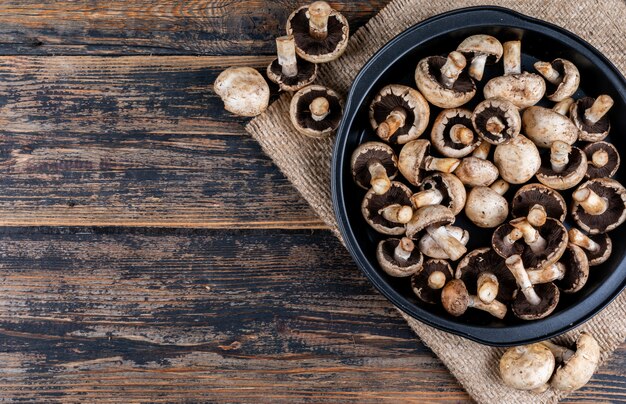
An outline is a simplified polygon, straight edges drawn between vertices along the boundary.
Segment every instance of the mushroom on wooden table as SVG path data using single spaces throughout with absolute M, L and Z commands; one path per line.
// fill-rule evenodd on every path
M 214 91 L 221 98 L 224 103 L 224 108 L 228 111 L 237 115 L 250 117 L 258 115 L 265 111 L 269 105 L 270 92 L 268 84 L 260 73 L 255 69 L 248 67 L 231 67 L 221 72 L 214 84 Z

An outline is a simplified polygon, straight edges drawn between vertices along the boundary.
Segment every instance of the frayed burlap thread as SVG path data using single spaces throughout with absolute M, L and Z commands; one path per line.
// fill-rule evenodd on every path
M 264 114 L 252 120 L 246 128 L 322 219 L 341 240 L 333 212 L 330 190 L 330 166 L 334 139 L 310 139 L 294 131 L 288 117 L 290 94 L 283 94 Z M 427 346 L 438 356 L 474 399 L 480 403 L 556 403 L 563 395 L 550 390 L 538 396 L 508 388 L 500 383 L 497 365 L 503 349 L 489 347 L 431 328 L 401 313 L 410 326 Z M 505 0 L 489 2 L 465 1 L 462 6 L 495 5 L 506 7 L 556 24 L 586 39 L 601 51 L 624 73 L 626 69 L 626 4 L 623 0 L 572 0 L 556 1 L 534 0 Z M 359 70 L 373 54 L 392 38 L 411 26 L 429 17 L 457 8 L 460 3 L 456 1 L 394 0 L 351 37 L 346 53 L 338 60 L 321 66 L 318 82 L 345 94 Z M 623 293 L 603 311 L 587 323 L 557 339 L 558 342 L 573 344 L 580 331 L 588 331 L 597 338 L 602 349 L 602 361 L 606 361 L 612 353 L 626 339 L 626 293 Z

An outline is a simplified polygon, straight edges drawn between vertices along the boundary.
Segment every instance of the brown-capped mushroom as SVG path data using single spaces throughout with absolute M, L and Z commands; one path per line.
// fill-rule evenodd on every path
M 221 72 L 214 84 L 214 91 L 223 100 L 225 109 L 230 112 L 237 115 L 250 117 L 258 115 L 265 111 L 269 103 L 270 92 L 268 84 L 260 73 L 255 69 L 248 67 L 231 67 Z
M 440 302 L 442 289 L 449 281 L 453 279 L 453 272 L 448 262 L 444 260 L 435 259 L 425 260 L 422 270 L 414 274 L 411 278 L 411 287 L 416 296 L 422 301 L 429 304 L 436 304 Z
M 475 187 L 468 193 L 465 209 L 465 214 L 473 223 L 482 228 L 495 228 L 505 221 L 509 212 L 509 206 L 507 201 L 503 196 L 507 191 L 510 185 L 501 179 L 496 181 L 489 187 L 481 186 Z
M 455 108 L 463 105 L 473 98 L 476 92 L 476 87 L 473 81 L 464 70 L 467 62 L 462 53 L 453 50 L 447 57 L 435 56 L 428 57 L 419 61 L 415 73 L 415 80 L 417 87 L 427 100 L 431 103 L 441 108 Z
M 411 201 L 415 209 L 430 205 L 440 204 L 451 209 L 455 216 L 462 211 L 466 201 L 466 191 L 460 180 L 452 174 L 442 173 L 436 173 L 423 180 L 420 191 L 411 196 Z
M 570 243 L 581 247 L 587 255 L 589 266 L 594 266 L 605 262 L 610 257 L 612 250 L 612 241 L 607 233 L 592 235 L 586 235 L 577 228 L 571 228 L 568 233 Z
M 445 226 L 454 223 L 455 217 L 452 211 L 447 207 L 440 205 L 425 206 L 415 211 L 411 220 L 406 226 L 406 236 L 415 239 L 421 232 L 425 230 L 427 234 L 431 236 L 436 243 L 444 250 L 451 260 L 455 261 L 465 254 L 467 248 L 460 241 L 450 234 Z
M 444 308 L 448 313 L 454 316 L 460 316 L 464 314 L 468 308 L 473 308 L 487 312 L 497 318 L 502 319 L 506 316 L 507 310 L 507 306 L 496 299 L 489 303 L 485 303 L 476 296 L 469 293 L 463 281 L 458 279 L 453 279 L 444 286 L 441 295 L 441 301 Z
M 546 391 L 549 387 L 548 383 L 555 369 L 555 359 L 550 349 L 540 343 L 534 343 L 536 344 L 513 347 L 508 349 L 501 358 L 499 364 L 499 368 L 501 379 L 508 386 L 520 390 L 528 390 L 538 394 Z
M 557 306 L 560 295 L 558 288 L 552 283 L 546 283 L 537 285 L 533 285 L 530 281 L 520 255 L 513 255 L 506 259 L 505 263 L 515 278 L 520 291 L 511 305 L 511 309 L 516 316 L 523 320 L 534 320 L 543 318 L 551 314 Z
M 309 5 L 298 8 L 288 18 L 286 29 L 288 35 L 293 35 L 295 40 L 297 54 L 303 59 L 315 63 L 325 63 L 337 59 L 346 50 L 349 34 L 349 23 L 342 14 L 335 10 L 325 1 L 315 1 Z
M 571 243 L 569 243 L 560 260 L 558 263 L 564 265 L 564 276 L 555 282 L 558 287 L 565 293 L 575 293 L 581 290 L 587 282 L 589 275 L 589 261 L 583 249 L 576 245 Z
M 366 193 L 361 206 L 361 212 L 367 223 L 379 233 L 390 235 L 401 235 L 405 233 L 405 224 L 411 219 L 413 211 L 411 207 L 410 197 L 413 193 L 407 186 L 399 182 L 394 181 L 387 192 L 381 195 L 376 194 L 372 188 Z
M 418 245 L 419 249 L 425 256 L 436 259 L 441 259 L 445 260 L 450 258 L 446 252 L 440 247 L 430 235 L 424 234 L 420 239 Z M 456 226 L 446 225 L 446 232 L 459 241 L 464 245 L 467 245 L 469 238 L 469 233 L 468 231 Z
M 343 111 L 342 101 L 339 95 L 331 89 L 320 85 L 310 85 L 296 92 L 291 101 L 290 108 L 290 119 L 295 129 L 299 132 L 307 136 L 315 138 L 320 138 L 329 136 L 336 130 L 340 123 Z
M 531 207 L 537 204 L 543 206 L 546 212 L 547 216 L 558 220 L 564 222 L 567 212 L 567 207 L 564 199 L 558 192 L 542 184 L 531 183 L 523 186 L 517 191 L 512 200 L 511 205 L 511 212 L 513 217 L 526 217 Z
M 474 133 L 471 118 L 472 112 L 466 109 L 457 108 L 443 110 L 435 119 L 431 132 L 431 141 L 434 148 L 443 155 L 447 157 L 459 158 L 469 155 L 480 143 L 480 137 Z
M 615 102 L 609 95 L 601 95 L 594 99 L 590 97 L 585 97 L 578 100 L 570 107 L 570 117 L 575 125 L 579 130 L 579 135 L 578 139 L 582 141 L 595 142 L 603 140 L 608 134 L 610 130 L 610 122 L 607 114 Z
M 572 195 L 573 202 L 571 211 L 573 219 L 577 222 L 578 226 L 590 234 L 604 233 L 612 230 L 624 222 L 626 218 L 626 189 L 617 181 L 607 178 L 599 178 L 588 181 L 580 186 Z
M 461 182 L 468 187 L 488 186 L 498 179 L 499 173 L 498 169 L 491 161 L 487 159 L 491 145 L 489 142 L 482 141 L 474 151 L 471 156 L 464 157 L 454 172 Z
M 550 150 L 550 154 L 544 154 L 542 161 L 542 165 L 536 175 L 537 179 L 543 184 L 551 188 L 558 190 L 563 190 L 571 188 L 575 186 L 582 181 L 587 171 L 587 158 L 584 152 L 576 147 L 572 146 L 565 142 L 557 140 L 553 142 Z
M 359 145 L 352 154 L 351 161 L 351 171 L 356 184 L 365 189 L 372 188 L 376 194 L 381 195 L 388 191 L 391 184 L 391 180 L 398 174 L 397 163 L 397 158 L 393 150 L 390 146 L 380 142 L 366 142 Z
M 561 141 L 571 145 L 577 141 L 579 131 L 569 118 L 550 109 L 538 106 L 531 106 L 525 110 L 522 116 L 522 122 L 524 131 L 527 137 L 533 141 L 539 147 L 546 148 L 550 148 L 555 141 Z
M 502 44 L 494 37 L 489 35 L 479 34 L 468 37 L 460 43 L 456 50 L 464 54 L 466 58 L 471 60 L 470 66 L 468 70 L 471 77 L 479 81 L 482 79 L 486 63 L 492 64 L 497 63 L 500 59 L 503 53 L 503 49 Z
M 267 70 L 267 78 L 278 85 L 282 91 L 296 91 L 312 83 L 317 76 L 317 65 L 311 62 L 297 58 L 296 53 L 294 37 L 291 35 L 276 38 L 277 52 L 277 58 L 268 65 Z
M 520 109 L 526 108 L 535 104 L 541 100 L 545 93 L 546 87 L 544 79 L 539 75 L 527 72 L 521 72 L 521 41 L 510 41 L 503 44 L 504 75 L 491 79 L 484 87 L 483 92 L 486 99 L 498 97 L 506 99 L 511 102 Z
M 512 301 L 517 287 L 515 279 L 506 266 L 502 257 L 501 257 L 490 248 L 479 248 L 468 253 L 458 264 L 455 273 L 455 278 L 462 280 L 465 284 L 470 294 L 478 296 L 479 299 L 485 303 L 491 303 L 494 299 L 504 303 Z
M 546 96 L 550 101 L 559 102 L 570 97 L 577 91 L 580 81 L 580 73 L 576 66 L 568 60 L 560 58 L 556 58 L 551 62 L 545 62 L 539 61 L 534 63 L 535 69 L 550 83 L 555 87 L 554 92 Z
M 541 158 L 538 150 L 534 143 L 521 134 L 506 143 L 498 145 L 494 152 L 494 162 L 499 171 L 501 178 L 510 183 L 515 184 L 520 184 L 528 182 L 534 176 L 541 166 Z
M 416 139 L 405 144 L 402 148 L 399 154 L 398 167 L 402 175 L 412 184 L 418 186 L 422 183 L 426 171 L 438 171 L 446 173 L 450 173 L 454 171 L 459 164 L 460 160 L 453 158 L 437 158 L 429 155 L 430 141 L 423 139 Z
M 587 158 L 588 164 L 586 175 L 587 178 L 591 179 L 609 177 L 613 177 L 619 168 L 621 160 L 617 149 L 610 143 L 602 141 L 587 144 L 583 149 L 583 150 Z
M 475 131 L 486 141 L 495 145 L 505 143 L 518 136 L 521 130 L 522 122 L 519 112 L 516 106 L 509 101 L 501 98 L 491 98 L 483 101 L 476 106 L 472 115 L 472 121 Z
M 540 342 L 550 350 L 555 358 L 558 366 L 551 380 L 550 384 L 553 389 L 569 392 L 579 389 L 585 385 L 591 378 L 595 372 L 599 364 L 600 358 L 600 348 L 596 340 L 588 333 L 582 332 L 578 338 L 576 344 L 576 350 L 574 351 L 547 341 Z
M 568 116 L 570 111 L 571 105 L 573 105 L 575 101 L 573 98 L 569 97 L 569 98 L 562 99 L 564 100 L 558 102 L 553 106 L 552 110 L 557 113 L 564 116 Z
M 377 246 L 376 255 L 378 262 L 383 270 L 389 275 L 395 277 L 405 277 L 413 275 L 422 269 L 423 259 L 421 252 L 416 249 L 413 241 L 406 237 L 400 239 L 392 238 L 385 240 L 381 240 Z
M 430 109 L 427 101 L 418 91 L 407 86 L 396 84 L 390 84 L 381 89 L 370 105 L 369 114 L 370 123 L 378 136 L 383 140 L 391 143 L 404 144 L 419 137 L 425 130 L 429 123 Z

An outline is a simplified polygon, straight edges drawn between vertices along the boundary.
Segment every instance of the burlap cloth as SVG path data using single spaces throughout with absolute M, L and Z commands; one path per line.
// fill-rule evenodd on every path
M 367 60 L 388 41 L 409 27 L 429 17 L 458 7 L 490 4 L 502 6 L 554 23 L 583 37 L 605 54 L 622 72 L 626 72 L 626 3 L 622 0 L 573 0 L 557 1 L 535 0 L 508 0 L 489 2 L 472 1 L 460 2 L 448 0 L 394 0 L 351 37 L 346 53 L 337 61 L 321 66 L 318 82 L 327 85 L 344 94 L 348 91 L 353 79 Z M 300 135 L 293 130 L 288 117 L 290 94 L 283 94 L 264 114 L 251 121 L 247 129 L 323 220 L 340 239 L 331 201 L 330 186 L 330 164 L 334 139 L 314 140 Z M 503 349 L 489 347 L 429 327 L 401 313 L 410 326 L 427 346 L 438 356 L 476 401 L 487 403 L 556 402 L 564 396 L 550 390 L 539 396 L 511 389 L 501 384 L 498 374 L 498 361 Z M 581 330 L 588 331 L 597 338 L 602 349 L 604 362 L 626 338 L 626 293 L 623 293 L 603 311 L 585 324 L 556 340 L 571 345 Z

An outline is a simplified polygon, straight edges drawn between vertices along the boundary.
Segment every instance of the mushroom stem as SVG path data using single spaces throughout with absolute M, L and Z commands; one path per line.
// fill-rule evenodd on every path
M 410 257 L 413 251 L 415 246 L 413 242 L 410 238 L 403 237 L 398 244 L 394 250 L 394 259 L 401 263 L 405 263 Z
M 491 148 L 491 144 L 485 141 L 482 141 L 474 150 L 472 154 L 473 157 L 479 158 L 485 160 L 487 159 Z
M 488 304 L 494 301 L 497 296 L 499 288 L 499 282 L 496 276 L 489 272 L 484 272 L 479 275 L 477 281 L 477 295 L 479 299 L 483 302 Z
M 487 54 L 477 54 L 472 60 L 469 69 L 469 75 L 479 81 L 482 80 L 483 75 L 488 56 Z
M 526 271 L 528 275 L 529 280 L 533 285 L 545 283 L 552 282 L 556 280 L 560 280 L 564 278 L 566 270 L 565 266 L 560 262 L 543 268 L 534 270 L 530 270 Z
M 553 111 L 558 113 L 561 115 L 566 116 L 569 112 L 571 106 L 575 101 L 573 98 L 569 97 L 555 104 L 552 109 Z
M 560 173 L 564 171 L 567 167 L 569 163 L 569 155 L 572 149 L 571 145 L 565 142 L 557 140 L 552 143 L 551 148 L 550 157 L 550 161 L 552 169 L 555 173 Z
M 529 210 L 527 217 L 528 222 L 535 227 L 540 227 L 544 225 L 547 219 L 547 214 L 545 208 L 541 205 L 535 203 Z
M 523 237 L 523 234 L 520 229 L 514 228 L 510 233 L 506 235 L 503 239 L 504 242 L 509 245 L 513 245 L 515 242 Z
M 309 107 L 313 120 L 320 121 L 324 119 L 330 112 L 330 105 L 328 101 L 325 97 L 316 97 L 311 103 Z
M 455 158 L 438 158 L 430 156 L 426 156 L 423 161 L 424 161 L 423 166 L 425 170 L 430 171 L 438 171 L 446 173 L 451 173 L 457 168 L 460 163 L 460 160 Z
M 501 319 L 505 317 L 507 310 L 507 306 L 500 302 L 495 300 L 490 303 L 485 303 L 476 296 L 469 294 L 465 285 L 460 279 L 453 279 L 444 286 L 441 297 L 442 304 L 447 312 L 454 316 L 459 316 L 464 314 L 468 308 L 474 308 L 485 311 L 496 317 Z
M 614 103 L 613 99 L 608 95 L 599 95 L 596 99 L 590 108 L 586 109 L 584 115 L 586 120 L 594 124 L 598 122 L 610 109 Z
M 283 36 L 276 38 L 278 62 L 282 69 L 282 74 L 288 77 L 292 77 L 296 76 L 298 72 L 297 65 L 297 61 L 295 47 L 295 41 L 293 35 L 289 35 L 287 36 Z
M 503 195 L 508 191 L 509 187 L 509 183 L 504 180 L 500 178 L 490 185 L 490 189 L 499 194 L 499 195 Z
M 450 130 L 450 138 L 454 143 L 458 143 L 462 144 L 466 146 L 472 143 L 474 139 L 474 134 L 472 130 L 461 124 L 454 124 Z
M 576 352 L 565 347 L 558 345 L 546 340 L 539 343 L 545 346 L 551 351 L 557 362 L 562 363 L 567 362 Z
M 440 204 L 443 199 L 443 194 L 436 188 L 426 190 L 422 191 L 413 194 L 410 199 L 415 209 L 419 209 L 420 207 Z
M 328 3 L 324 1 L 315 1 L 308 7 L 309 27 L 309 32 L 312 37 L 319 40 L 322 40 L 326 38 L 328 34 L 327 28 L 329 16 L 332 12 L 332 9 Z
M 487 120 L 486 125 L 486 130 L 491 133 L 495 135 L 502 133 L 502 131 L 506 128 L 505 124 L 501 121 L 501 119 L 496 116 L 492 116 Z
M 446 278 L 445 274 L 441 271 L 434 271 L 429 275 L 428 280 L 428 285 L 431 289 L 438 290 L 444 287 L 446 282 Z
M 456 261 L 465 254 L 467 250 L 464 244 L 463 244 L 450 233 L 446 230 L 445 226 L 427 226 L 426 231 L 442 250 L 449 256 L 452 261 Z
M 561 84 L 562 78 L 558 71 L 554 68 L 550 62 L 543 62 L 539 61 L 534 64 L 535 69 L 549 82 L 552 84 L 556 85 Z
M 535 306 L 541 303 L 541 299 L 536 293 L 525 269 L 520 255 L 515 254 L 506 259 L 505 264 L 515 278 L 518 286 L 526 298 L 526 299 L 531 305 Z
M 601 248 L 601 246 L 579 230 L 575 228 L 571 228 L 568 233 L 569 242 L 578 246 L 586 250 L 594 253 L 599 251 Z
M 442 84 L 447 88 L 452 88 L 452 87 L 458 78 L 460 74 L 466 65 L 466 60 L 462 53 L 456 51 L 452 51 L 448 56 L 445 64 L 441 68 L 441 76 Z
M 526 218 L 520 218 L 514 220 L 510 222 L 511 225 L 519 229 L 523 233 L 523 237 L 526 244 L 530 247 L 534 254 L 540 254 L 544 252 L 547 245 L 547 241 L 540 235 L 539 231 L 532 226 Z
M 405 125 L 407 115 L 405 110 L 401 107 L 397 107 L 392 110 L 386 118 L 385 121 L 380 124 L 377 129 L 377 135 L 382 139 L 387 141 L 392 137 L 399 128 Z
M 588 188 L 580 188 L 573 193 L 572 196 L 573 199 L 580 204 L 585 212 L 590 215 L 599 215 L 605 212 L 608 207 L 608 201 L 604 198 L 600 196 L 592 190 Z
M 413 209 L 409 206 L 399 204 L 395 203 L 387 206 L 379 210 L 378 213 L 385 219 L 391 222 L 397 223 L 404 224 L 408 223 L 411 219 L 413 214 Z
M 387 174 L 387 172 L 383 164 L 379 161 L 375 160 L 368 165 L 368 170 L 370 174 L 370 184 L 374 191 L 377 195 L 381 195 L 387 192 L 391 186 L 391 182 Z
M 486 303 L 479 299 L 477 296 L 469 295 L 469 302 L 468 307 L 488 312 L 488 313 L 497 318 L 502 319 L 506 316 L 507 309 L 506 305 L 494 299 L 491 303 Z
M 599 149 L 592 154 L 591 163 L 594 167 L 599 168 L 604 167 L 609 161 L 609 154 L 603 149 Z
M 505 77 L 507 75 L 521 74 L 521 41 L 508 41 L 503 44 L 503 53 L 504 73 Z

